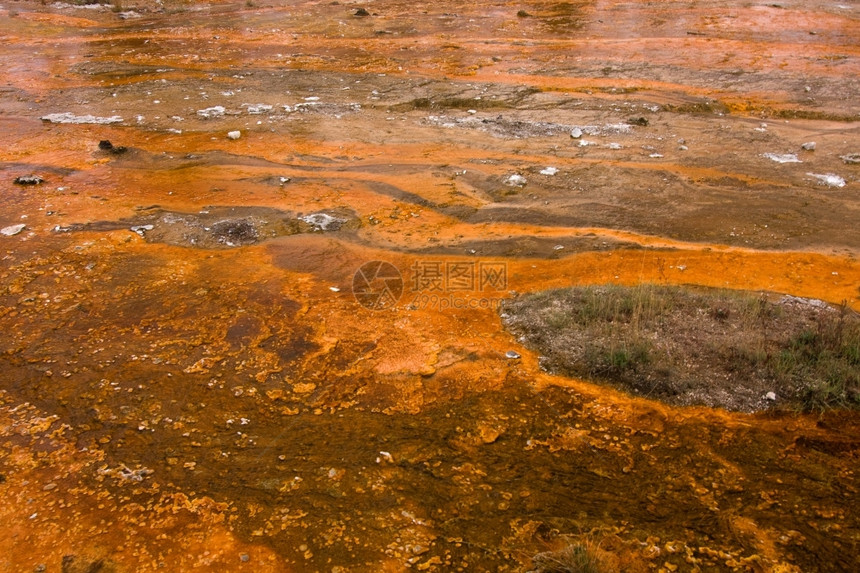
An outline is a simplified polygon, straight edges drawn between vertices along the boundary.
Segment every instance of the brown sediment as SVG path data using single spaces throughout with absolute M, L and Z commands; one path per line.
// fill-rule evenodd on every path
M 860 308 L 856 168 L 839 157 L 858 152 L 856 8 L 814 3 L 798 7 L 598 2 L 480 6 L 448 1 L 422 8 L 385 0 L 358 19 L 353 6 L 327 3 L 131 3 L 115 9 L 20 2 L 4 7 L 0 54 L 0 120 L 3 134 L 0 228 L 26 224 L 19 234 L 0 236 L 0 419 L 1 571 L 187 571 L 527 570 L 532 556 L 568 540 L 596 543 L 630 570 L 849 571 L 859 556 L 857 516 L 848 509 L 857 489 L 856 412 L 736 414 L 702 407 L 677 408 L 541 371 L 539 358 L 505 331 L 496 312 L 501 298 L 578 284 L 685 284 L 782 293 Z M 388 261 L 402 275 L 402 297 L 378 311 L 364 308 L 352 291 L 356 271 L 369 261 Z M 319 229 L 301 218 L 322 212 L 349 220 L 341 228 Z M 93 117 L 71 125 L 41 119 L 64 113 Z M 46 181 L 38 186 L 15 186 L 14 178 L 34 173 Z M 845 186 L 825 186 L 810 174 L 838 174 Z M 764 154 L 796 154 L 801 163 L 775 163 Z M 128 150 L 120 155 L 98 148 L 103 139 Z M 114 124 L 85 123 L 119 116 Z

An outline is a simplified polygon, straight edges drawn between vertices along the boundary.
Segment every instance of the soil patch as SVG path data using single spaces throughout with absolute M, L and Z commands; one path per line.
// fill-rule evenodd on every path
M 548 372 L 598 379 L 628 391 L 678 405 L 703 405 L 747 412 L 773 408 L 812 409 L 831 407 L 860 407 L 860 319 L 845 305 L 837 308 L 817 300 L 734 291 L 646 285 L 634 287 L 611 285 L 576 287 L 521 296 L 502 305 L 502 321 L 526 345 L 541 353 L 541 366 Z
M 149 242 L 201 248 L 228 248 L 250 245 L 272 238 L 303 233 L 326 232 L 357 229 L 362 224 L 352 210 L 344 208 L 323 211 L 302 215 L 266 207 L 207 207 L 196 213 L 189 213 L 164 210 L 156 206 L 139 208 L 141 214 L 133 218 L 57 227 L 55 231 L 64 232 L 87 230 L 105 231 L 127 228 L 143 237 Z

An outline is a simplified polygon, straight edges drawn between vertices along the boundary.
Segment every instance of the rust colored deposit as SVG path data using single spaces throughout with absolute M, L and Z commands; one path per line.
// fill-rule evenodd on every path
M 785 294 L 860 309 L 860 6 L 855 2 L 440 1 L 126 1 L 103 4 L 3 0 L 0 17 L 0 572 L 231 572 L 528 571 L 535 556 L 574 543 L 593 549 L 607 571 L 854 572 L 860 559 L 860 419 L 856 411 L 735 413 L 702 407 L 677 408 L 612 390 L 596 382 L 552 375 L 500 322 L 499 303 L 519 293 L 596 283 L 697 285 Z

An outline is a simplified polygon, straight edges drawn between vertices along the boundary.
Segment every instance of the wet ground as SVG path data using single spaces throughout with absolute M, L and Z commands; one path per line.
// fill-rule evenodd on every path
M 427 6 L 383 0 L 376 2 L 132 2 L 83 6 L 5 1 L 0 6 L 0 256 L 0 495 L 0 571 L 525 571 L 533 556 L 571 539 L 598 544 L 628 571 L 852 571 L 860 554 L 857 500 L 860 420 L 855 412 L 742 414 L 704 408 L 674 408 L 540 370 L 539 359 L 503 329 L 497 310 L 501 298 L 573 284 L 654 282 L 762 290 L 860 307 L 858 200 L 860 169 L 860 10 L 854 3 L 438 2 Z

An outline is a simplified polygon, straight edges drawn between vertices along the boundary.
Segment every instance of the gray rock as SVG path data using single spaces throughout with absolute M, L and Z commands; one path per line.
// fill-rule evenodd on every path
M 44 182 L 43 178 L 37 175 L 27 175 L 23 176 L 20 176 L 15 179 L 13 183 L 20 185 L 36 185 L 40 184 Z
M 16 225 L 8 226 L 4 228 L 0 229 L 0 234 L 7 236 L 13 236 L 18 234 L 26 228 L 26 224 L 18 224 Z

